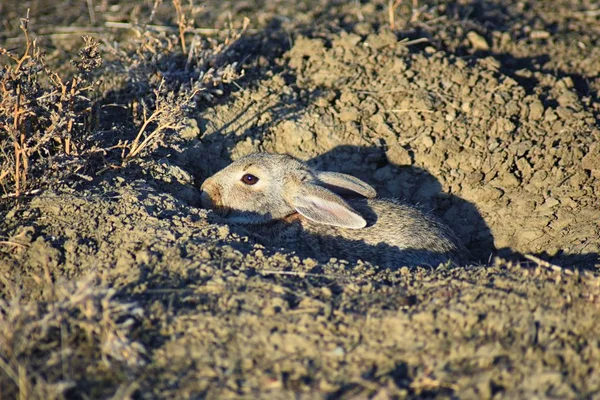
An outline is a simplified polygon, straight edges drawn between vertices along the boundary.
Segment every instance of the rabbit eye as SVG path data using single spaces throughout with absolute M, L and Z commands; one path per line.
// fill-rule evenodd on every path
M 241 179 L 242 182 L 247 185 L 252 185 L 256 184 L 259 180 L 259 178 L 251 174 L 245 174 Z

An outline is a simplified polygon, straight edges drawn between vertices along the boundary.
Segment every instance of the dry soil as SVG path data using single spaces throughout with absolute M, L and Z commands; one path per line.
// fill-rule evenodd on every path
M 33 198 L 6 206 L 0 218 L 1 338 L 15 349 L 0 370 L 0 395 L 8 398 L 26 390 L 73 398 L 422 398 L 600 398 L 600 132 L 600 13 L 596 2 L 563 0 L 551 2 L 497 0 L 493 1 L 399 2 L 392 30 L 386 2 L 206 2 L 195 25 L 220 28 L 249 16 L 251 29 L 236 48 L 247 74 L 218 101 L 203 106 L 171 143 L 129 168 L 109 171 L 73 186 L 44 191 Z M 436 214 L 458 234 L 474 257 L 470 266 L 386 270 L 367 262 L 348 263 L 339 255 L 325 263 L 301 257 L 288 249 L 261 246 L 197 206 L 201 181 L 236 158 L 257 150 L 289 153 L 319 168 L 353 174 L 375 186 L 381 196 L 394 196 Z M 79 19 L 61 20 L 56 11 L 39 10 L 38 24 L 87 24 L 85 6 Z M 59 35 L 48 40 L 60 50 L 67 39 Z M 6 16 L 21 11 L 6 7 Z

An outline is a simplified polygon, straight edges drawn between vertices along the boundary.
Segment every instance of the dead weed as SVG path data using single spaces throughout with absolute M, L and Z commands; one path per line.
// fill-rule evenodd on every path
M 21 19 L 21 29 L 25 37 L 25 48 L 19 55 L 0 46 L 0 54 L 9 60 L 0 69 L 0 184 L 3 199 L 21 198 L 53 185 L 90 180 L 107 169 L 124 167 L 133 160 L 148 155 L 182 127 L 200 102 L 209 102 L 224 92 L 224 86 L 232 83 L 243 74 L 234 48 L 248 24 L 240 31 L 231 30 L 222 41 L 199 36 L 192 31 L 193 19 L 184 15 L 185 9 L 179 1 L 172 1 L 178 16 L 179 29 L 175 32 L 154 29 L 151 25 L 129 24 L 135 36 L 124 43 L 83 37 L 84 45 L 77 60 L 70 60 L 75 70 L 69 77 L 59 75 L 45 60 L 45 56 L 29 28 L 29 17 Z M 127 117 L 123 122 L 123 113 L 110 113 L 113 109 L 126 110 Z
M 115 298 L 116 291 L 104 280 L 93 274 L 79 281 L 55 284 L 50 281 L 45 283 L 51 288 L 47 300 L 29 302 L 18 295 L 9 300 L 0 299 L 0 376 L 1 394 L 11 398 L 61 398 L 67 390 L 76 386 L 76 382 L 91 380 L 119 382 L 129 372 L 144 364 L 145 348 L 130 337 L 131 330 L 138 318 L 142 317 L 142 310 L 132 303 L 123 303 Z

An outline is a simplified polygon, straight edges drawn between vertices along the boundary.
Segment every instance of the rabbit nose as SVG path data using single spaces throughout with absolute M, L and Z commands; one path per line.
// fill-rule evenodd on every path
M 219 206 L 221 199 L 220 190 L 219 186 L 214 183 L 209 177 L 203 183 L 201 186 L 201 198 L 200 198 L 202 206 L 206 208 L 211 208 L 214 206 Z
M 206 188 L 211 185 L 211 181 L 210 178 L 208 178 L 202 183 L 201 187 L 201 191 L 206 191 Z

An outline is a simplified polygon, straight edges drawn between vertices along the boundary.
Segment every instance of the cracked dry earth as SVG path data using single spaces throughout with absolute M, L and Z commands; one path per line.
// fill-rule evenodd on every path
M 4 211 L 0 229 L 14 246 L 0 246 L 3 337 L 17 341 L 25 377 L 47 383 L 46 392 L 70 398 L 475 398 L 598 398 L 600 394 L 600 163 L 598 90 L 600 86 L 599 20 L 587 2 L 497 2 L 427 5 L 419 19 L 394 32 L 386 25 L 387 9 L 373 2 L 261 5 L 233 8 L 234 16 L 250 15 L 264 29 L 238 51 L 250 54 L 247 78 L 224 100 L 199 112 L 170 147 L 129 170 L 109 172 L 79 188 L 48 191 Z M 474 256 L 469 266 L 386 270 L 363 260 L 350 264 L 340 255 L 325 262 L 299 256 L 291 250 L 259 245 L 198 206 L 198 183 L 233 160 L 257 150 L 289 153 L 319 168 L 353 174 L 376 187 L 380 195 L 396 197 L 434 213 L 452 227 Z M 19 385 L 0 369 L 1 395 L 15 396 Z M 232 3 L 207 4 L 209 15 L 220 16 Z M 400 7 L 398 20 L 408 21 L 415 13 Z M 286 17 L 280 25 L 266 27 L 274 14 Z M 61 330 L 78 333 L 61 343 Z

